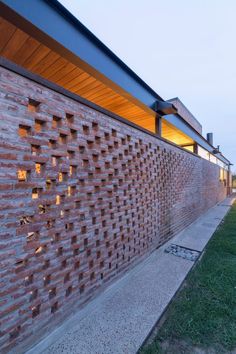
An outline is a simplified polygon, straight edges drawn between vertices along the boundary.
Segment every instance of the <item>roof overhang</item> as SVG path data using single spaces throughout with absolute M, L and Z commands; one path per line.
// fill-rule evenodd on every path
M 157 100 L 163 101 L 164 100 L 142 80 L 123 62 L 95 36 L 76 18 L 63 6 L 57 0 L 34 0 L 31 7 L 29 0 L 23 0 L 19 1 L 11 0 L 2 0 L 0 3 L 0 11 L 4 18 L 10 21 L 14 21 L 15 25 L 22 30 L 32 36 L 43 44 L 86 71 L 103 82 L 106 82 L 111 87 L 146 110 L 153 114 L 152 108 Z M 38 15 L 43 13 L 43 17 Z
M 185 121 L 179 114 L 170 114 L 164 116 L 164 120 L 165 120 L 175 127 L 181 131 L 186 135 L 190 137 L 198 144 L 203 148 L 210 152 L 210 153 L 214 154 L 215 148 L 213 145 L 209 144 L 209 143 L 202 135 L 192 128 L 190 124 Z M 224 157 L 221 153 L 217 153 L 216 156 L 218 158 L 227 165 L 229 165 L 230 161 Z

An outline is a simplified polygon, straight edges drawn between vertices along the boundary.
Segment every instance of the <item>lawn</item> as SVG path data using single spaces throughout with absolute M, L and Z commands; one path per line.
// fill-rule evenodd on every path
M 202 258 L 188 276 L 184 285 L 170 306 L 166 313 L 164 321 L 162 325 L 154 331 L 155 333 L 140 351 L 143 354 L 166 353 L 170 354 L 189 353 L 228 353 L 236 348 L 236 203 L 234 205 L 211 239 Z

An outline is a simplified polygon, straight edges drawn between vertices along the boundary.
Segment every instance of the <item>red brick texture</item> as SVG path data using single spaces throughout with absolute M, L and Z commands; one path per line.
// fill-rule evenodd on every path
M 74 309 L 92 297 L 112 279 L 133 265 L 192 222 L 201 214 L 226 196 L 226 189 L 219 179 L 219 167 L 203 159 L 105 115 L 5 69 L 1 67 L 0 72 L 0 227 L 0 347 L 3 353 L 13 346 L 31 338 L 32 342 L 53 328 Z

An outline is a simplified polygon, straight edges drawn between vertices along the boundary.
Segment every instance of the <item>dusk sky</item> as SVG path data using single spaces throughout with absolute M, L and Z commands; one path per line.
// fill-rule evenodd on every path
M 195 1 L 179 0 L 98 0 L 61 0 L 61 3 L 65 6 L 87 27 L 163 98 L 167 99 L 178 96 L 203 126 L 203 134 L 214 132 L 214 145 L 220 145 L 221 151 L 235 166 L 231 169 L 236 172 L 236 25 L 236 0 L 199 0 Z

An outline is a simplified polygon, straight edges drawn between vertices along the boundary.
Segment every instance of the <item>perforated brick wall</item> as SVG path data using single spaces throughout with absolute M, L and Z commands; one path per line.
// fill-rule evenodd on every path
M 3 352 L 23 341 L 29 345 L 53 328 L 74 309 L 92 297 L 112 279 L 139 261 L 153 250 L 196 219 L 203 212 L 225 197 L 226 189 L 219 180 L 219 168 L 214 164 L 109 117 L 60 94 L 5 69 L 0 69 L 0 197 L 0 274 L 0 346 Z

